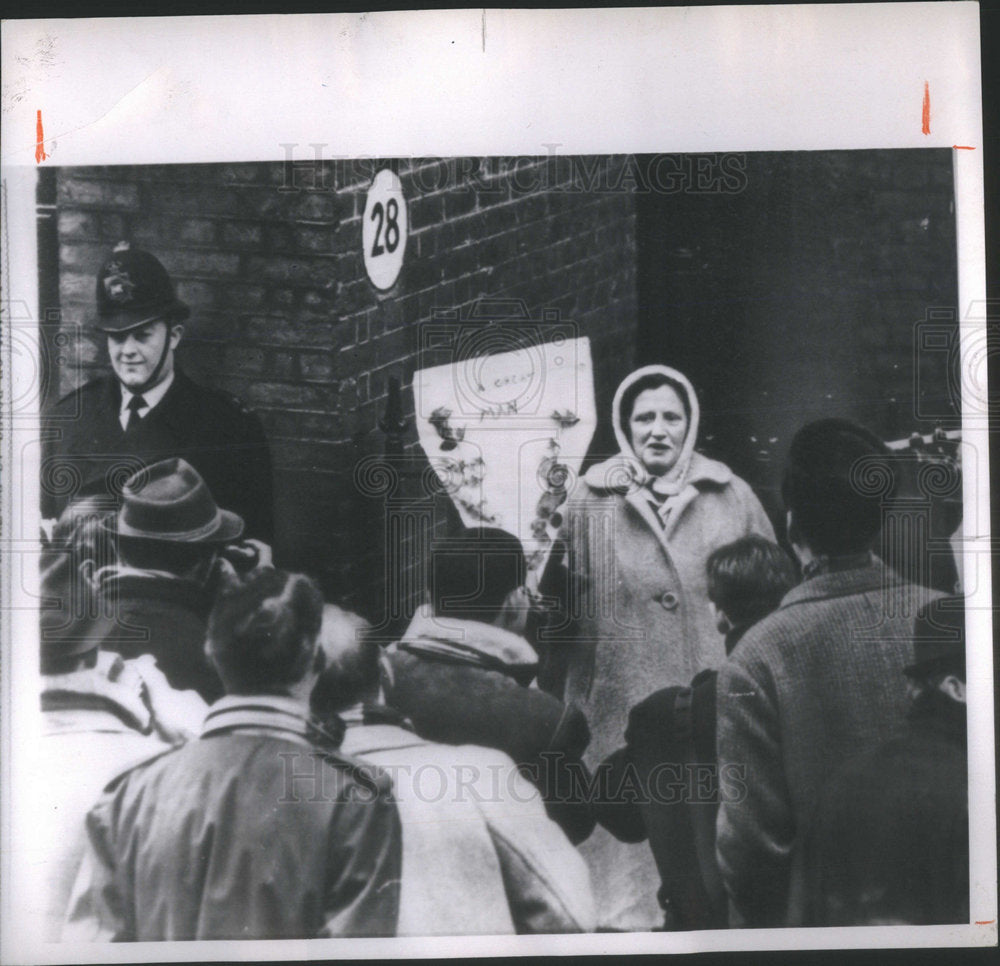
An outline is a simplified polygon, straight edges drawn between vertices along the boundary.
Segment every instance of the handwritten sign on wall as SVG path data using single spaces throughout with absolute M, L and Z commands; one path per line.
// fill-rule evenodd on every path
M 592 363 L 588 338 L 560 338 L 501 353 L 481 356 L 418 371 L 413 375 L 419 442 L 444 490 L 450 495 L 466 527 L 486 526 L 504 529 L 520 538 L 528 561 L 529 585 L 536 587 L 562 519 L 565 501 L 573 486 L 596 427 Z

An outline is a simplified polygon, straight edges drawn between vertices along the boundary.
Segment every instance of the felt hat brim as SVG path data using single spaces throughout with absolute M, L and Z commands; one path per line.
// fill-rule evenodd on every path
M 168 532 L 148 531 L 135 528 L 125 523 L 117 515 L 103 521 L 102 526 L 111 534 L 128 538 L 176 543 L 199 544 L 225 544 L 239 538 L 244 530 L 244 520 L 237 514 L 220 508 L 213 521 L 198 530 L 183 532 Z

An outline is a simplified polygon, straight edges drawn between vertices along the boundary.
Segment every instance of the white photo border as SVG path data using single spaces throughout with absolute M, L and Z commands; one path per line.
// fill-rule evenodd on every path
M 986 332 L 986 287 L 978 5 L 964 2 L 562 10 L 473 10 L 327 15 L 8 21 L 3 26 L 3 400 L 13 400 L 31 372 L 30 348 L 14 342 L 19 312 L 30 320 L 37 302 L 34 195 L 39 110 L 44 121 L 44 164 L 75 165 L 284 160 L 283 144 L 324 142 L 337 157 L 581 154 L 942 147 L 954 149 L 960 320 L 963 333 Z M 972 925 L 642 934 L 135 944 L 77 949 L 36 943 L 20 929 L 18 911 L 39 829 L 32 829 L 30 796 L 22 795 L 38 728 L 37 615 L 29 600 L 38 590 L 27 562 L 34 550 L 16 535 L 38 533 L 38 519 L 14 517 L 36 503 L 25 492 L 38 485 L 37 418 L 15 414 L 3 409 L 3 601 L 2 896 L 4 962 L 115 962 L 475 956 L 989 945 L 997 943 L 997 909 L 990 515 L 990 489 L 983 477 L 965 479 L 965 519 L 980 521 L 975 532 L 964 531 L 964 572 L 977 574 L 968 588 Z M 988 454 L 988 413 L 975 411 L 963 398 L 963 439 Z M 987 354 L 962 353 L 963 385 L 986 385 Z M 930 95 L 930 134 L 922 132 L 921 106 L 925 83 Z

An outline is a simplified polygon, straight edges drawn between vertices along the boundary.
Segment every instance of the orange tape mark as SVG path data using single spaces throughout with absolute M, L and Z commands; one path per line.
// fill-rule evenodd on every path
M 44 148 L 44 136 L 41 110 L 39 109 L 36 116 L 36 144 L 35 157 L 36 163 L 39 163 L 47 158 Z
M 953 149 L 970 150 L 975 150 L 975 147 L 971 146 L 959 145 L 953 145 Z
M 930 134 L 930 106 L 929 83 L 925 81 L 925 86 L 922 110 L 922 132 L 925 136 Z
M 985 921 L 976 921 L 975 924 L 980 925 L 987 925 L 992 924 L 997 920 L 987 920 Z

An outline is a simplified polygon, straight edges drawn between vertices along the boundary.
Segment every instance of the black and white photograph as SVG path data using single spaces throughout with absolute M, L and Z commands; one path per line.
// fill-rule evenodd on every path
M 5 474 L 5 678 L 5 793 L 4 835 L 25 832 L 4 883 L 5 932 L 16 962 L 186 959 L 320 957 L 668 951 L 834 945 L 996 944 L 996 895 L 985 297 L 982 293 L 982 158 L 969 146 L 929 139 L 939 122 L 935 79 L 914 84 L 913 143 L 712 142 L 641 135 L 641 110 L 602 154 L 577 150 L 539 130 L 508 153 L 451 149 L 476 140 L 440 138 L 441 151 L 347 150 L 326 125 L 281 127 L 269 151 L 223 145 L 194 161 L 185 150 L 115 158 L 113 127 L 75 156 L 71 133 L 46 138 L 44 108 L 5 65 L 4 120 L 24 114 L 36 128 L 31 157 L 4 158 Z M 43 75 L 60 62 L 59 29 L 17 34 Z M 150 70 L 183 104 L 187 82 Z M 358 31 L 356 14 L 320 20 Z

